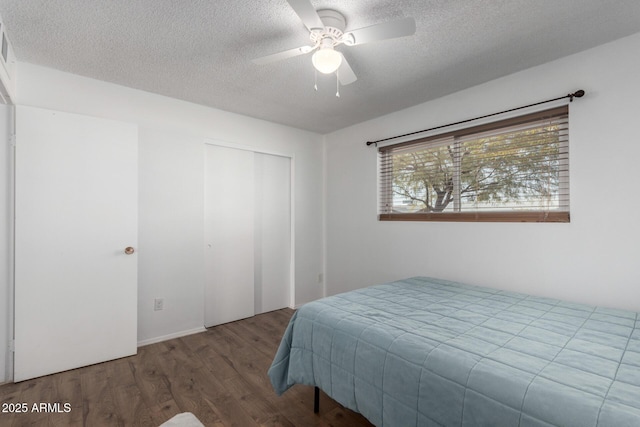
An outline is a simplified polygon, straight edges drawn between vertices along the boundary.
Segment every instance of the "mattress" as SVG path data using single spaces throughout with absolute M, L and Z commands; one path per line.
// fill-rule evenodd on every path
M 423 277 L 417 277 L 345 293 L 308 303 L 295 312 L 285 332 L 268 374 L 275 390 L 280 395 L 296 383 L 317 386 L 342 405 L 360 413 L 377 426 L 577 426 L 640 426 L 640 316 L 634 312 L 597 307 Z

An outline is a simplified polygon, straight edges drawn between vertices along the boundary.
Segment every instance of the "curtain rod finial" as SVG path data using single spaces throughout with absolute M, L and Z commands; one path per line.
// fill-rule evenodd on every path
M 570 102 L 572 102 L 574 97 L 580 98 L 584 96 L 585 95 L 585 91 L 583 90 L 579 90 L 569 95 L 568 95 L 570 99 Z
M 375 141 L 369 141 L 365 143 L 367 144 L 365 145 L 369 146 L 373 144 L 375 144 L 377 148 L 377 142 Z

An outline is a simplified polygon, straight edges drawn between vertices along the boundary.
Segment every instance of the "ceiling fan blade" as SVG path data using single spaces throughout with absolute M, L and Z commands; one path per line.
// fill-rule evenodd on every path
M 313 29 L 321 29 L 325 27 L 314 7 L 309 0 L 286 0 L 300 18 L 304 24 L 310 31 Z
M 296 48 L 265 56 L 258 58 L 252 60 L 252 62 L 258 65 L 262 65 L 293 57 L 311 52 L 314 48 L 310 46 L 304 46 Z
M 338 78 L 340 82 L 343 86 L 356 82 L 357 78 L 354 72 L 348 63 L 346 59 L 341 52 L 342 57 L 342 61 L 340 66 L 337 71 Z
M 374 25 L 355 30 L 348 33 L 343 37 L 346 45 L 357 45 L 372 42 L 401 37 L 408 36 L 415 34 L 416 28 L 415 20 L 411 17 Z

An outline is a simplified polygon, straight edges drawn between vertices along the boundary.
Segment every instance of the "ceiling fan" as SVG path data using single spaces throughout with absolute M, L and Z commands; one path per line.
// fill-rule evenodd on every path
M 372 42 L 406 36 L 415 34 L 416 27 L 414 18 L 409 17 L 378 24 L 346 32 L 346 18 L 337 11 L 328 9 L 316 10 L 309 0 L 286 0 L 300 18 L 309 31 L 311 44 L 258 58 L 251 61 L 257 64 L 265 64 L 313 52 L 312 61 L 313 65 L 317 71 L 326 74 L 336 73 L 340 84 L 345 85 L 351 84 L 358 79 L 343 54 L 334 48 L 342 43 L 348 47 Z

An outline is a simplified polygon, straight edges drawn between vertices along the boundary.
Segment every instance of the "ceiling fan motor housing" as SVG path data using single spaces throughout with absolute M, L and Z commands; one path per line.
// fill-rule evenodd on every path
M 325 26 L 324 28 L 312 29 L 310 36 L 311 41 L 315 43 L 320 43 L 324 38 L 329 38 L 333 40 L 334 44 L 340 40 L 346 27 L 346 20 L 344 16 L 335 10 L 326 9 L 317 11 L 318 15 Z

